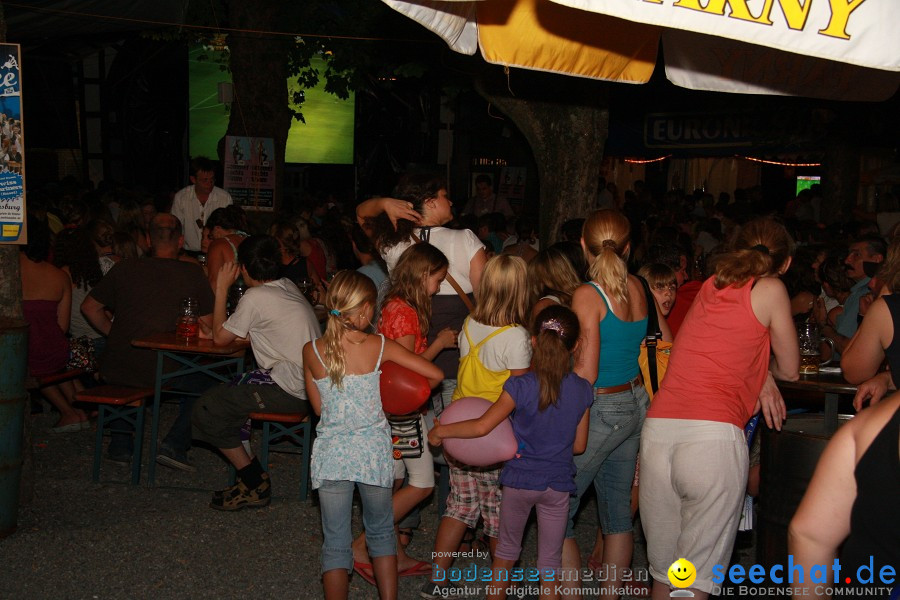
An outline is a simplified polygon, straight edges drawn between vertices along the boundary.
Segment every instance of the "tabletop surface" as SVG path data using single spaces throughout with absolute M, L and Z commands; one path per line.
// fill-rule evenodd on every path
M 176 339 L 175 332 L 156 334 L 132 340 L 132 345 L 136 347 L 177 352 L 196 353 L 228 356 L 246 350 L 250 345 L 250 341 L 236 340 L 227 345 L 215 345 L 211 339 L 203 339 L 197 338 L 187 341 Z
M 815 375 L 801 375 L 797 381 L 793 381 L 775 380 L 778 386 L 785 389 L 808 390 L 820 391 L 828 393 L 847 394 L 855 394 L 857 390 L 857 386 L 846 381 L 841 373 L 821 372 Z

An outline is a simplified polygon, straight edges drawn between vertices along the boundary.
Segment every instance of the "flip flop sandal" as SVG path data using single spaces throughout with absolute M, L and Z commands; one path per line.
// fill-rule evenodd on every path
M 426 576 L 431 575 L 432 565 L 424 561 L 419 561 L 408 568 L 398 572 L 398 577 Z
M 368 563 L 361 562 L 354 560 L 354 572 L 358 574 L 363 580 L 372 585 L 376 585 L 376 582 L 372 565 Z

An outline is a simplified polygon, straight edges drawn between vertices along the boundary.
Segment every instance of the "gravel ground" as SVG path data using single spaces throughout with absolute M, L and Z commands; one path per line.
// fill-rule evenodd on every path
M 319 567 L 321 538 L 320 516 L 314 495 L 306 501 L 299 501 L 298 456 L 276 455 L 270 459 L 274 498 L 267 508 L 225 513 L 208 508 L 210 491 L 226 486 L 229 471 L 221 457 L 201 447 L 191 450 L 191 459 L 199 470 L 193 475 L 158 466 L 156 488 L 128 485 L 129 468 L 103 459 L 100 485 L 90 482 L 95 430 L 56 435 L 49 431 L 57 415 L 45 413 L 33 416 L 33 443 L 35 474 L 34 500 L 19 511 L 18 531 L 0 542 L 0 599 L 98 599 L 155 598 L 229 599 L 251 596 L 262 598 L 322 598 Z M 435 507 L 430 503 L 423 511 L 422 524 L 408 550 L 412 557 L 429 558 L 437 524 Z M 591 548 L 596 524 L 595 505 L 591 498 L 579 516 L 578 537 L 583 553 Z M 409 577 L 400 579 L 400 599 L 416 599 L 425 577 Z M 378 598 L 374 588 L 357 576 L 351 577 L 350 598 Z M 522 565 L 533 567 L 536 553 L 536 527 L 527 529 Z M 646 568 L 643 541 L 639 538 L 635 554 L 635 568 Z M 163 432 L 177 410 L 174 405 L 163 405 Z M 354 531 L 360 531 L 358 506 L 354 515 Z M 490 566 L 485 559 L 476 559 L 480 567 Z

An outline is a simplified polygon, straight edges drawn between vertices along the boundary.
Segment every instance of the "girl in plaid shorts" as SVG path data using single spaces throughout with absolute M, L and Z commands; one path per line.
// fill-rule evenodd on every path
M 454 399 L 473 396 L 496 402 L 508 377 L 526 373 L 530 364 L 532 351 L 529 333 L 521 324 L 526 322 L 527 287 L 525 262 L 521 258 L 508 255 L 498 255 L 487 262 L 481 281 L 476 308 L 465 322 L 459 338 L 460 362 Z M 436 536 L 433 564 L 445 570 L 452 565 L 454 553 L 458 548 L 467 528 L 474 528 L 481 517 L 484 522 L 484 530 L 493 553 L 496 548 L 499 525 L 500 487 L 499 480 L 501 465 L 481 468 L 462 464 L 448 456 L 447 461 L 450 468 L 450 496 Z M 440 593 L 440 588 L 432 580 L 420 594 L 428 599 Z

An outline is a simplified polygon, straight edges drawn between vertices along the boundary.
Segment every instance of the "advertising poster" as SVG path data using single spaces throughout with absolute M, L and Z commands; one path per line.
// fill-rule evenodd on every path
M 520 202 L 524 200 L 527 169 L 523 167 L 502 167 L 500 175 L 500 179 L 497 196 L 508 200 Z
M 274 142 L 272 138 L 266 138 L 235 136 L 227 136 L 224 167 L 225 189 L 231 194 L 235 203 L 247 210 L 274 211 L 275 174 L 274 169 Z
M 27 242 L 24 229 L 25 214 L 24 186 L 23 182 L 24 170 L 20 75 L 19 60 L 21 47 L 17 44 L 0 44 L 0 243 L 13 244 L 22 244 Z

